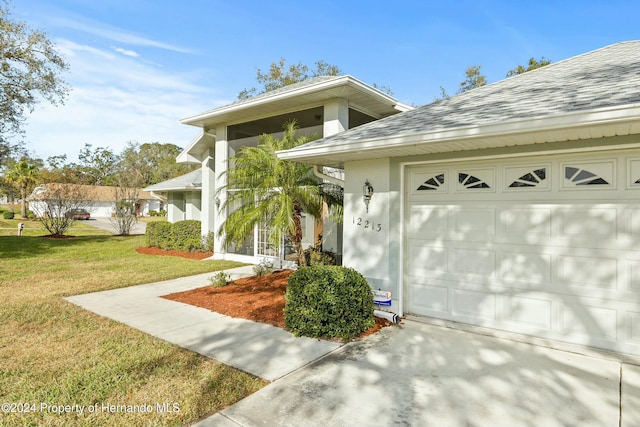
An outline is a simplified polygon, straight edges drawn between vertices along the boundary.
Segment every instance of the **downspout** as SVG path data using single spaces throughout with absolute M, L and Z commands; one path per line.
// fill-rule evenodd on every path
M 341 187 L 344 187 L 345 183 L 344 181 L 334 177 L 328 175 L 321 172 L 318 167 L 317 165 L 313 165 L 313 172 L 315 176 L 322 179 L 330 182 Z
M 374 312 L 374 316 L 377 317 L 385 319 L 393 323 L 399 323 L 400 319 L 398 315 L 392 312 L 389 312 L 375 309 Z

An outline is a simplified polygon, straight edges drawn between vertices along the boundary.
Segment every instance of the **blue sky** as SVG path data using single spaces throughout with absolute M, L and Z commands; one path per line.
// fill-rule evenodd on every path
M 620 41 L 640 39 L 640 2 L 615 0 L 599 1 L 527 1 L 387 1 L 326 0 L 322 1 L 172 0 L 13 0 L 10 4 L 13 17 L 45 32 L 69 61 L 70 71 L 63 76 L 73 89 L 64 106 L 53 107 L 41 102 L 28 118 L 26 142 L 31 153 L 42 158 L 66 153 L 73 162 L 85 143 L 108 148 L 119 154 L 128 141 L 173 143 L 184 148 L 198 133 L 198 129 L 178 123 L 180 119 L 235 101 L 240 90 L 255 86 L 256 71 L 283 57 L 290 63 L 312 64 L 321 59 L 367 83 L 390 87 L 397 100 L 414 106 L 432 102 L 443 86 L 449 94 L 455 93 L 468 65 L 481 65 L 489 83 L 503 79 L 508 70 L 542 56 L 555 62 Z

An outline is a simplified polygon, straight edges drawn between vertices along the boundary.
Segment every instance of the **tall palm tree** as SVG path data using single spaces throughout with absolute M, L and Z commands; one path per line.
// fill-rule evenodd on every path
M 323 201 L 327 200 L 318 179 L 313 175 L 312 166 L 279 159 L 276 155 L 276 151 L 290 149 L 310 141 L 310 137 L 296 136 L 297 126 L 295 121 L 289 121 L 283 126 L 284 132 L 282 139 L 265 134 L 260 137 L 257 147 L 242 147 L 230 161 L 230 168 L 226 171 L 227 179 L 227 197 L 221 209 L 234 209 L 219 229 L 219 235 L 223 237 L 224 244 L 242 244 L 253 231 L 256 224 L 261 224 L 266 227 L 270 244 L 279 247 L 284 236 L 288 237 L 295 247 L 298 265 L 303 267 L 306 263 L 302 242 L 302 212 L 308 214 L 318 219 L 322 219 Z M 330 211 L 337 220 L 343 210 L 330 199 L 329 203 Z
M 26 205 L 27 189 L 30 185 L 35 184 L 40 174 L 37 166 L 26 161 L 22 160 L 15 164 L 13 168 L 9 170 L 5 178 L 8 181 L 19 185 L 21 198 L 21 214 L 22 218 L 26 218 Z

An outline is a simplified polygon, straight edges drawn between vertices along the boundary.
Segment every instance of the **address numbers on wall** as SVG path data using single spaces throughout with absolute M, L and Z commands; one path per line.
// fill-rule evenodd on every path
M 353 217 L 353 224 L 354 224 L 359 227 L 362 227 L 368 231 L 370 230 L 376 232 L 380 232 L 382 229 L 382 224 L 380 223 L 376 223 L 373 221 L 369 219 L 358 217 Z

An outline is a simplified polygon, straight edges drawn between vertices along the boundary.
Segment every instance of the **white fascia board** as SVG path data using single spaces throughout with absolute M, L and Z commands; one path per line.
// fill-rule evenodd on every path
M 196 164 L 201 163 L 201 160 L 197 157 L 194 156 L 190 154 L 186 151 L 181 152 L 176 158 L 176 163 L 187 164 Z
M 163 192 L 184 191 L 201 191 L 201 186 L 181 186 L 169 187 L 154 189 L 153 186 L 149 186 L 151 187 L 144 188 L 143 191 L 152 192 Z
M 199 114 L 195 116 L 184 118 L 179 121 L 183 124 L 199 126 L 197 123 L 220 115 L 232 113 L 274 102 L 307 94 L 342 86 L 350 86 L 373 97 L 377 98 L 382 102 L 392 106 L 400 111 L 404 111 L 412 108 L 399 102 L 391 96 L 360 81 L 349 75 L 337 77 L 334 79 L 322 81 L 293 90 L 278 92 L 271 95 L 261 96 L 242 102 L 235 103 Z
M 406 109 L 412 109 L 412 107 L 406 105 L 401 103 L 396 99 L 390 95 L 385 93 L 380 90 L 369 85 L 353 77 L 353 76 L 348 75 L 344 76 L 348 79 L 348 84 L 362 92 L 367 94 L 372 97 L 377 98 L 381 103 L 385 103 L 389 105 L 394 107 L 397 111 L 406 111 Z
M 215 136 L 207 132 L 203 131 L 194 138 L 183 150 L 176 158 L 176 163 L 199 164 L 203 160 L 197 155 L 201 153 L 193 153 L 193 149 L 202 144 L 206 144 L 205 138 L 212 138 L 215 143 Z
M 411 106 L 410 105 L 398 102 L 395 106 L 394 104 L 394 109 L 395 109 L 400 112 L 403 112 L 415 109 L 415 107 Z
M 337 145 L 303 147 L 277 152 L 278 157 L 285 160 L 308 159 L 315 157 L 321 157 L 326 154 L 360 152 L 372 150 L 383 151 L 385 147 L 396 149 L 405 146 L 419 145 L 504 136 L 520 134 L 577 129 L 634 122 L 640 122 L 640 105 L 628 105 L 619 107 L 612 107 L 548 117 L 541 117 L 521 119 L 501 123 L 439 130 L 415 134 L 393 136 L 350 142 L 344 142 Z M 473 148 L 486 148 L 479 145 Z

